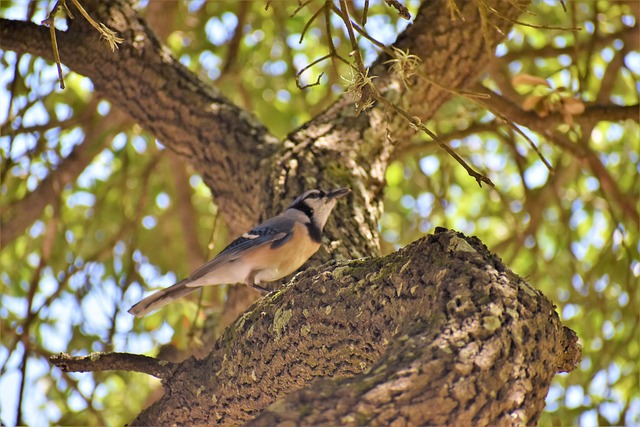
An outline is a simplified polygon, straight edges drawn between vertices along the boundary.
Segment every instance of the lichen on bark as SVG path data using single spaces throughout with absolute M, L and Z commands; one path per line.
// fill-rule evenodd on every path
M 299 274 L 289 285 L 257 302 L 251 310 L 230 326 L 205 360 L 190 359 L 165 385 L 167 394 L 134 421 L 134 425 L 170 423 L 176 420 L 234 425 L 254 419 L 248 425 L 269 426 L 293 422 L 303 425 L 393 425 L 503 425 L 535 423 L 541 413 L 548 388 L 555 374 L 575 368 L 581 353 L 573 332 L 562 326 L 551 302 L 510 270 L 477 239 L 443 229 L 385 257 L 330 263 Z M 187 391 L 202 386 L 197 394 Z

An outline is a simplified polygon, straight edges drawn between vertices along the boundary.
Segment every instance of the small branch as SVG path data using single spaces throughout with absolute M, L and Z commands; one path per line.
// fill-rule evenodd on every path
M 115 51 L 119 44 L 123 42 L 123 38 L 118 37 L 116 32 L 112 30 L 102 23 L 96 22 L 86 11 L 80 3 L 79 0 L 72 0 L 73 3 L 90 25 L 94 27 L 100 34 L 102 39 L 104 39 L 109 45 L 112 51 Z
M 307 70 L 316 64 L 327 59 L 331 58 L 332 56 L 331 54 L 327 54 L 315 60 L 311 63 L 299 70 L 296 75 L 296 84 L 299 89 L 305 89 L 308 87 L 318 85 L 320 81 L 321 74 L 318 78 L 317 82 L 315 84 L 311 84 L 303 85 L 300 82 L 300 76 Z
M 345 0 L 340 0 L 340 8 L 342 12 L 342 16 L 341 17 L 346 27 L 352 49 L 352 53 L 349 55 L 353 55 L 358 69 L 361 75 L 366 75 L 366 72 L 361 52 L 358 44 L 355 35 L 353 27 L 348 10 L 347 3 Z
M 516 125 L 508 116 L 504 115 L 497 110 L 493 108 L 482 100 L 479 99 L 475 101 L 505 122 L 511 128 L 518 134 L 527 141 L 529 145 L 538 156 L 539 158 L 547 168 L 550 173 L 554 173 L 555 172 L 549 161 L 548 161 L 540 151 L 538 147 L 533 140 Z
M 59 9 L 63 9 L 66 15 L 73 21 L 74 17 L 67 5 L 65 0 L 58 0 L 45 20 L 41 21 L 42 25 L 47 26 L 49 29 L 54 59 L 57 67 L 60 89 L 64 89 L 65 87 L 62 71 L 54 21 L 57 13 Z M 112 51 L 120 44 L 124 40 L 116 35 L 118 34 L 101 23 L 98 23 L 89 16 L 78 0 L 71 0 L 86 20 L 100 33 L 102 38 L 107 41 Z
M 323 11 L 326 11 L 326 8 L 323 6 L 318 9 L 306 23 L 302 31 L 299 39 L 299 43 L 302 43 L 305 35 L 307 31 L 311 25 L 320 15 Z
M 351 25 L 357 32 L 386 53 L 393 57 L 394 56 L 394 52 L 393 48 L 390 48 L 370 35 L 366 30 L 358 25 L 352 20 L 347 16 L 343 15 L 342 10 L 338 8 L 332 3 L 327 3 L 330 5 L 330 9 L 344 21 L 347 19 L 350 19 Z
M 426 134 L 451 156 L 466 170 L 469 175 L 475 179 L 481 188 L 483 182 L 491 187 L 495 187 L 495 184 L 486 176 L 476 171 L 450 147 L 440 138 L 423 124 L 418 117 L 413 116 L 385 98 L 371 85 L 374 99 L 395 111 L 408 121 L 410 126 L 417 131 L 420 130 Z
M 520 25 L 532 28 L 549 30 L 568 31 L 580 31 L 583 29 L 577 26 L 569 27 L 556 26 L 550 25 L 534 24 L 521 21 L 504 16 L 501 14 L 494 8 L 483 4 L 486 10 L 490 12 L 496 16 L 509 22 L 516 25 Z
M 564 123 L 564 119 L 561 113 L 555 112 L 551 112 L 545 117 L 538 116 L 535 112 L 529 111 L 525 111 L 518 105 L 511 100 L 499 94 L 488 89 L 480 84 L 475 84 L 473 88 L 475 92 L 486 96 L 482 98 L 482 104 L 490 110 L 499 112 L 501 115 L 509 117 L 513 122 L 522 124 L 530 128 L 538 125 L 547 127 L 550 131 L 553 127 Z M 615 104 L 587 104 L 583 112 L 574 116 L 574 122 L 583 126 L 593 126 L 600 121 L 608 121 L 613 122 L 617 121 L 630 120 L 638 121 L 638 112 L 640 108 L 639 104 L 627 105 L 624 106 Z
M 557 130 L 555 126 L 562 121 L 561 116 L 554 113 L 542 118 L 533 112 L 523 110 L 517 105 L 505 98 L 484 88 L 492 97 L 482 101 L 490 107 L 511 120 L 522 125 L 544 136 L 551 142 L 568 152 L 578 159 L 587 161 L 593 174 L 599 181 L 604 191 L 619 204 L 626 217 L 633 221 L 636 227 L 640 225 L 640 218 L 634 201 L 621 190 L 617 180 L 609 172 L 597 155 L 587 144 L 576 144 L 569 140 L 565 133 Z M 628 119 L 637 119 L 638 104 L 629 106 L 587 106 L 584 113 L 576 116 L 576 122 L 589 126 L 588 120 L 601 121 Z M 611 117 L 601 117 L 603 111 L 611 111 Z M 475 86 L 479 91 L 483 90 L 481 85 Z M 587 120 L 586 124 L 580 120 Z
M 308 0 L 304 2 L 300 2 L 297 8 L 291 14 L 289 17 L 292 18 L 296 16 L 300 10 L 301 10 L 313 1 L 314 0 Z
M 241 41 L 244 34 L 244 28 L 248 13 L 250 9 L 251 1 L 241 1 L 238 5 L 238 10 L 236 14 L 238 21 L 232 37 L 228 45 L 228 49 L 224 65 L 222 69 L 222 74 L 229 72 L 236 62 Z
M 398 12 L 399 16 L 405 19 L 405 20 L 409 20 L 411 19 L 411 15 L 407 7 L 402 4 L 397 0 L 385 0 L 385 3 L 389 6 L 393 7 Z
M 95 353 L 85 356 L 74 356 L 64 353 L 57 355 L 52 355 L 48 360 L 54 365 L 58 367 L 65 372 L 91 372 L 111 370 L 115 370 L 144 373 L 155 377 L 164 380 L 171 377 L 177 368 L 179 364 L 142 355 L 127 353 Z
M 41 23 L 49 28 L 54 58 L 57 67 L 60 90 L 65 88 L 64 80 L 62 72 L 61 63 L 54 24 L 55 16 L 59 8 L 62 7 L 68 12 L 68 9 L 65 3 L 63 2 L 62 6 L 57 2 L 51 11 L 46 19 Z M 72 18 L 71 13 L 68 17 Z
M 363 8 L 362 21 L 362 26 L 365 26 L 367 21 L 368 12 L 369 6 L 369 0 L 365 0 Z

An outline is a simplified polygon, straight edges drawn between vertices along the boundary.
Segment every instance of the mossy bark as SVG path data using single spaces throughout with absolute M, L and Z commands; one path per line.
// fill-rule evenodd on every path
M 166 395 L 134 421 L 133 425 L 166 424 L 188 425 L 218 423 L 233 426 L 254 419 L 249 426 L 297 425 L 534 425 L 541 413 L 550 383 L 556 373 L 574 369 L 581 354 L 574 332 L 562 326 L 551 302 L 510 270 L 477 239 L 442 229 L 387 257 L 330 263 L 301 273 L 284 289 L 266 296 L 230 326 L 206 359 L 186 361 L 173 377 L 164 383 Z

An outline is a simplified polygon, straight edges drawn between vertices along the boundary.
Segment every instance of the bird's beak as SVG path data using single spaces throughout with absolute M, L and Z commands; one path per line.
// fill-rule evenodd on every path
M 352 191 L 348 188 L 343 188 L 339 189 L 333 190 L 328 193 L 326 197 L 330 199 L 335 199 L 340 198 L 350 193 Z

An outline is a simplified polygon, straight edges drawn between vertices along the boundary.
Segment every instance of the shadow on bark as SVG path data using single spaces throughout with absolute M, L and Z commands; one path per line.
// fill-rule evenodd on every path
M 449 230 L 439 229 L 434 233 L 386 257 L 329 263 L 300 273 L 288 286 L 261 299 L 227 329 L 205 360 L 190 359 L 180 364 L 164 382 L 165 395 L 131 424 L 140 425 L 248 424 L 255 426 L 294 425 L 534 425 L 544 407 L 545 397 L 555 373 L 573 371 L 581 357 L 575 333 L 562 325 L 551 301 L 504 266 L 480 241 Z

